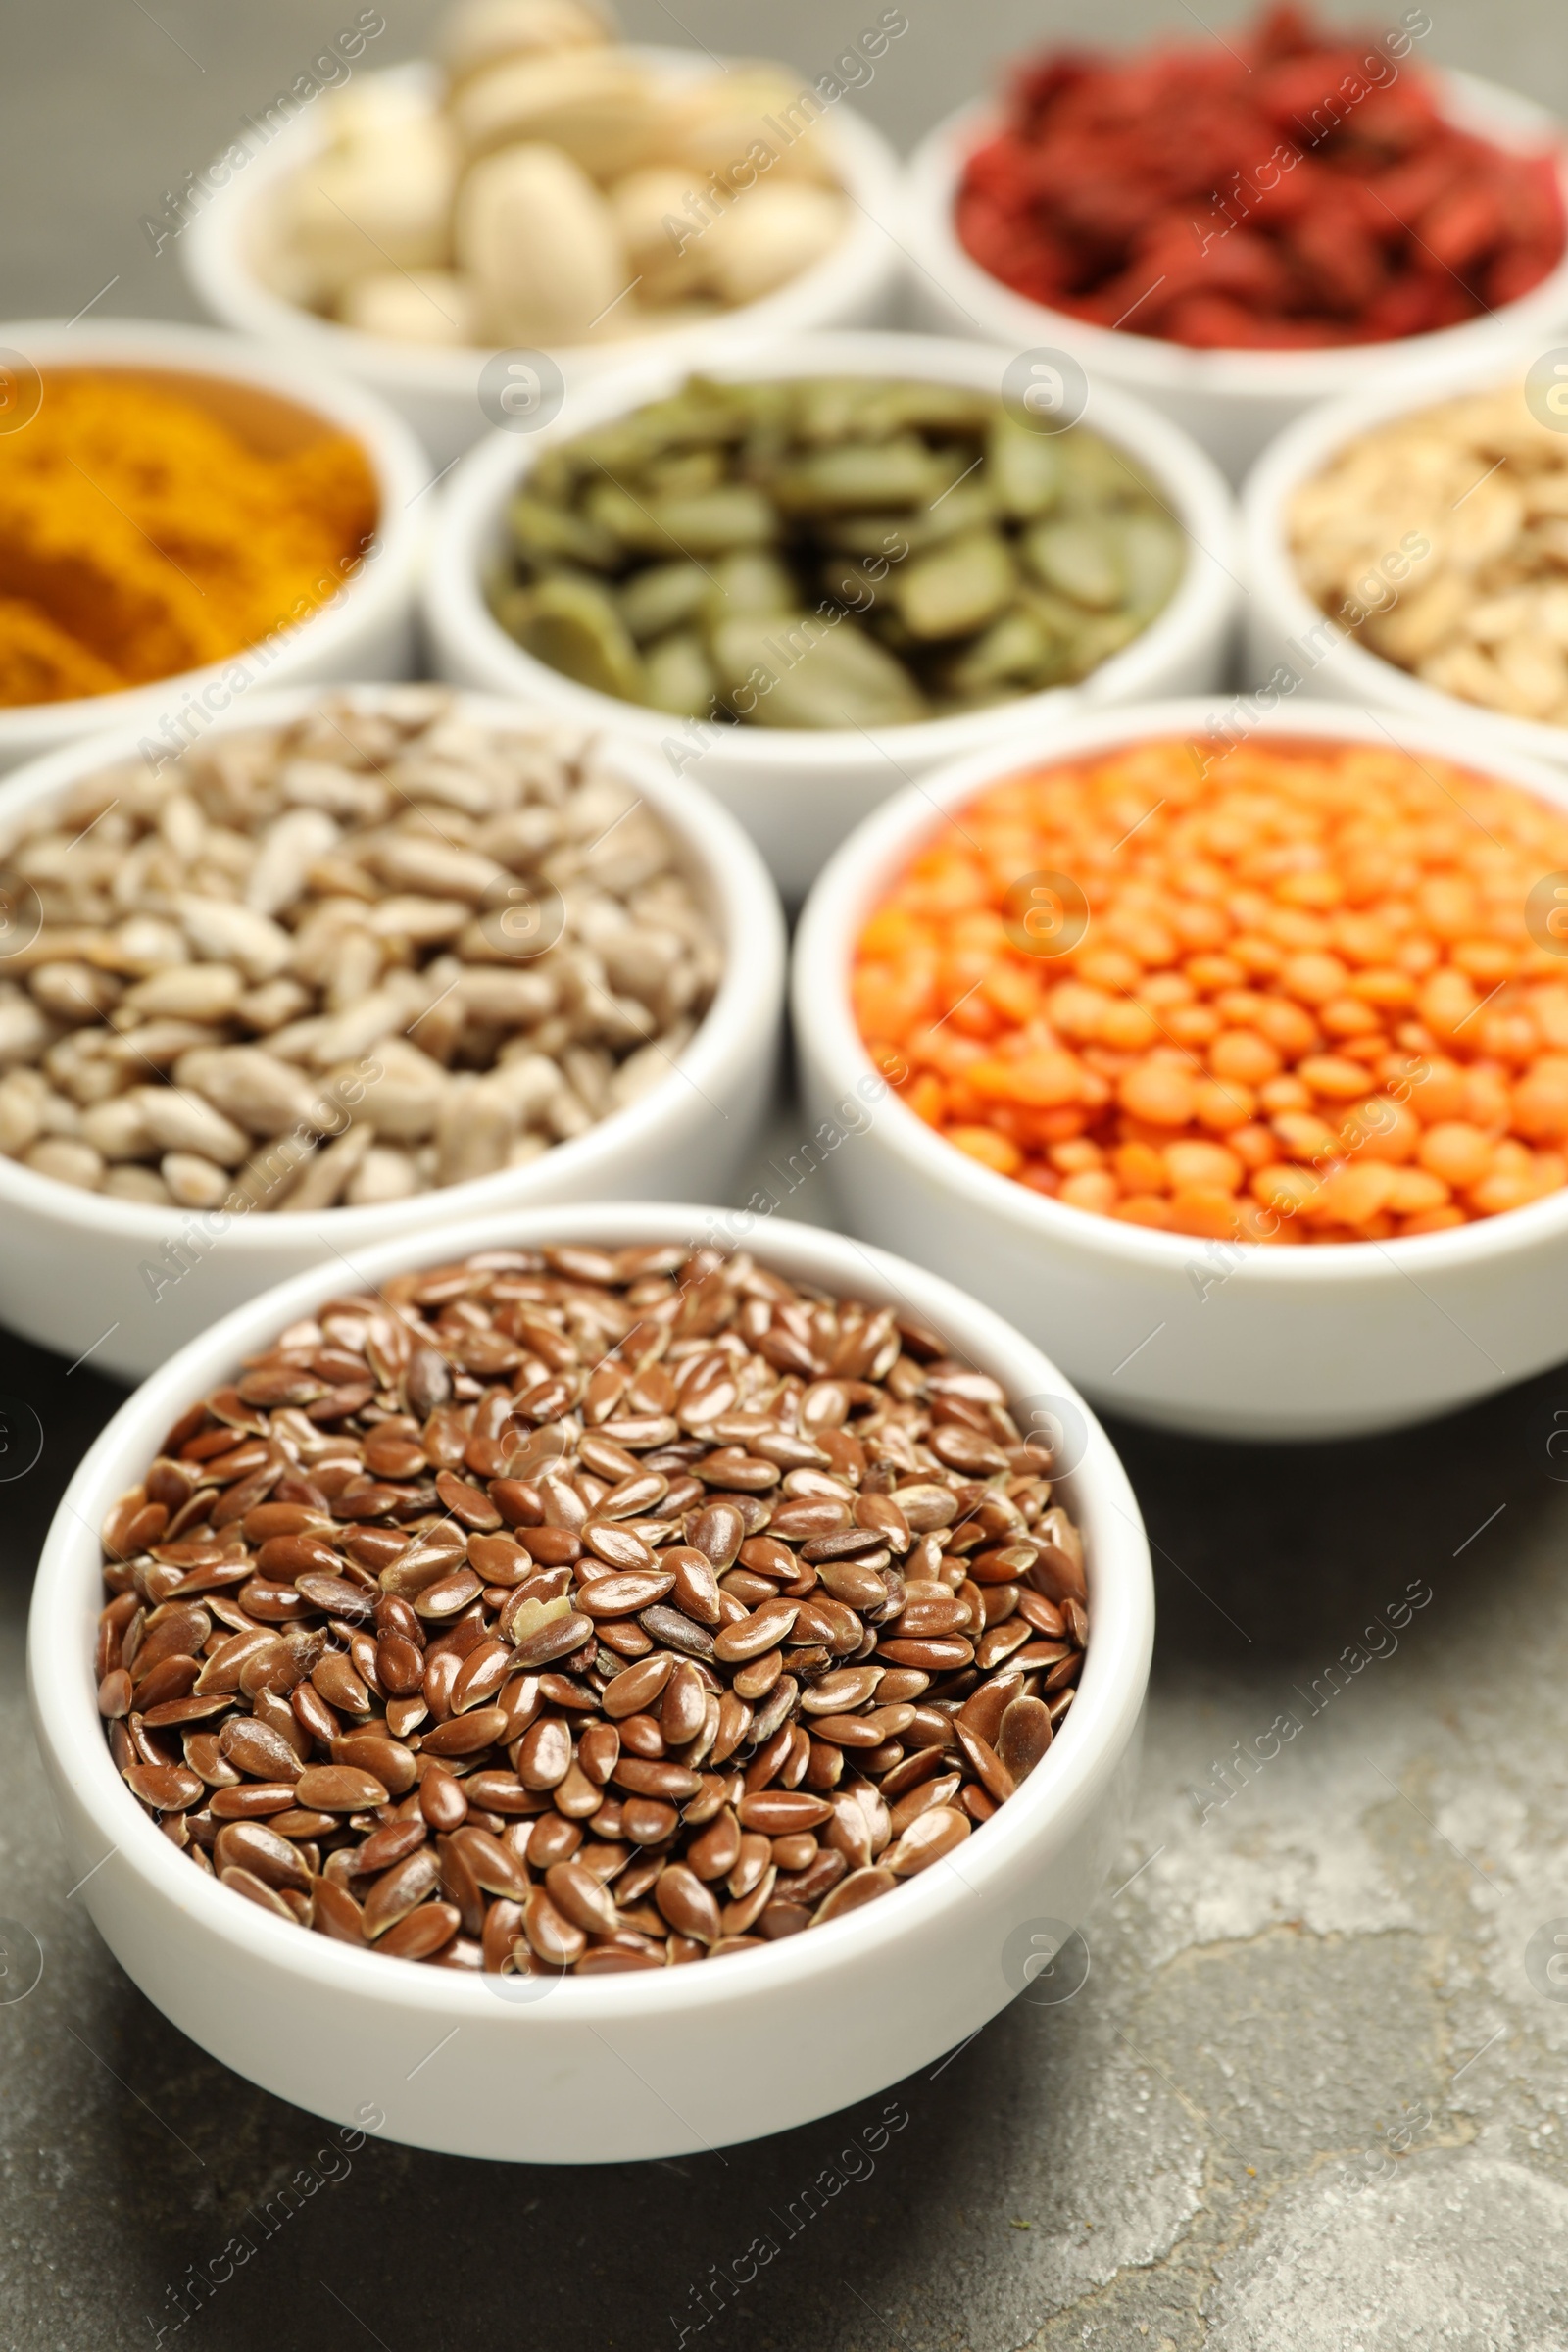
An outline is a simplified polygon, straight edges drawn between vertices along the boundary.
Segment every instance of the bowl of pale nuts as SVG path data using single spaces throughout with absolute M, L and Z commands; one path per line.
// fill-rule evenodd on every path
M 1399 712 L 1428 726 L 1455 727 L 1495 751 L 1568 762 L 1568 414 L 1561 408 L 1564 355 L 1543 343 L 1503 359 L 1396 371 L 1376 387 L 1311 412 L 1278 439 L 1255 467 L 1243 495 L 1249 596 L 1246 623 L 1252 674 L 1283 695 L 1325 696 Z
M 694 373 L 673 360 L 647 364 L 574 395 L 549 429 L 525 438 L 496 433 L 452 474 L 432 537 L 423 612 L 438 669 L 460 683 L 515 693 L 583 722 L 615 727 L 713 793 L 755 837 L 786 898 L 800 898 L 837 843 L 888 794 L 940 761 L 1077 708 L 1220 681 L 1235 606 L 1234 510 L 1218 472 L 1193 442 L 1140 403 L 1091 387 L 1081 418 L 1067 425 L 1033 409 L 1014 355 L 978 344 L 868 331 L 805 336 L 731 349 Z
M 105 1369 L 138 1377 L 227 1309 L 285 1276 L 464 1209 L 691 1191 L 698 1176 L 731 1182 L 763 1118 L 775 1066 L 785 953 L 778 900 L 754 849 L 719 808 L 632 748 L 497 701 L 409 685 L 255 696 L 177 759 L 155 759 L 131 736 L 102 736 L 21 769 L 0 788 L 0 1308 L 10 1327 Z
M 579 0 L 480 0 L 455 13 L 437 42 L 438 59 L 363 74 L 305 113 L 280 99 L 264 140 L 182 225 L 180 250 L 196 296 L 220 321 L 300 347 L 383 393 L 418 430 L 437 465 L 446 464 L 495 422 L 526 427 L 560 391 L 651 344 L 693 351 L 736 328 L 777 331 L 877 321 L 888 314 L 901 263 L 892 225 L 898 167 L 884 140 L 844 97 L 869 79 L 907 21 L 889 9 L 834 74 L 807 80 L 780 64 L 716 61 L 702 51 L 621 46 L 603 13 Z
M 1131 1489 L 1106 1437 L 1053 1364 L 996 1314 L 921 1269 L 823 1231 L 734 1210 L 638 1202 L 468 1219 L 322 1264 L 237 1310 L 163 1363 L 98 1439 L 62 1503 L 35 1583 L 28 1656 L 34 1721 L 83 1900 L 131 1980 L 197 2044 L 294 2105 L 414 2144 L 492 2160 L 586 2163 L 667 2157 L 770 2133 L 866 2098 L 965 2039 L 1014 1996 L 1068 1999 L 1088 1968 L 1077 1933 L 1126 1833 L 1153 1628 L 1150 1554 Z

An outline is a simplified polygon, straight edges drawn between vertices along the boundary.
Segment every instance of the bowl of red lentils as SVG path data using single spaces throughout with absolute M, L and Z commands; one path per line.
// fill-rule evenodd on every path
M 1424 64 L 1431 16 L 1413 7 L 1383 30 L 1315 26 L 1308 16 L 1282 7 L 1223 41 L 1189 31 L 1127 52 L 1057 48 L 1016 62 L 996 98 L 963 107 L 933 129 L 908 166 L 906 218 L 923 266 L 910 284 L 918 324 L 1011 344 L 1033 361 L 1141 394 L 1188 429 L 1237 480 L 1276 433 L 1310 405 L 1380 378 L 1391 359 L 1469 352 L 1514 338 L 1549 340 L 1568 312 L 1562 126 L 1534 101 L 1472 75 Z
M 1553 769 L 1402 718 L 1322 704 L 1265 709 L 1266 694 L 1220 709 L 1189 700 L 1087 718 L 938 772 L 862 825 L 823 873 L 797 934 L 793 1013 L 808 1111 L 883 1081 L 866 1128 L 830 1156 L 830 1180 L 849 1229 L 955 1277 L 1039 1334 L 1096 1402 L 1158 1424 L 1232 1438 L 1301 1440 L 1369 1433 L 1447 1411 L 1541 1370 L 1564 1352 L 1556 1285 L 1568 1256 L 1568 789 Z

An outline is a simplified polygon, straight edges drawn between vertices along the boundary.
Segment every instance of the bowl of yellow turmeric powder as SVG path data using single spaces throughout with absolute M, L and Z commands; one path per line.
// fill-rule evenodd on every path
M 430 470 L 411 430 L 372 394 L 225 334 L 153 323 L 111 321 L 68 327 L 58 322 L 0 323 L 0 770 L 102 728 L 127 726 L 172 758 L 255 686 L 408 675 L 414 655 L 413 606 Z

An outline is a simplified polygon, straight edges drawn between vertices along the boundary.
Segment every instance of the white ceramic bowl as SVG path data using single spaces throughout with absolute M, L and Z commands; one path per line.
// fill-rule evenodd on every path
M 748 1155 L 767 1114 L 775 1079 L 784 986 L 785 935 L 776 894 L 750 841 L 705 792 L 675 782 L 633 745 L 610 746 L 615 764 L 667 828 L 727 947 L 726 966 L 715 999 L 675 1068 L 642 1099 L 526 1165 L 390 1203 L 241 1218 L 141 1204 L 74 1189 L 0 1155 L 0 1322 L 72 1359 L 89 1351 L 94 1367 L 139 1378 L 242 1301 L 312 1265 L 327 1262 L 343 1269 L 393 1236 L 472 1215 L 593 1199 L 668 1198 L 727 1189 Z M 122 733 L 70 748 L 0 783 L 0 836 L 23 810 L 44 808 L 74 781 L 135 752 L 135 736 Z M 222 722 L 223 727 L 281 724 L 315 705 L 319 693 L 299 690 L 256 697 Z M 461 707 L 479 723 L 527 731 L 540 725 L 539 714 L 488 697 L 464 697 Z M 347 690 L 373 708 L 375 688 Z
M 950 1276 L 1049 1343 L 1070 1376 L 1102 1406 L 1155 1424 L 1227 1439 L 1308 1440 L 1368 1434 L 1452 1410 L 1561 1360 L 1566 1347 L 1560 1298 L 1568 1267 L 1568 1193 L 1447 1232 L 1388 1242 L 1240 1249 L 1150 1230 L 1076 1209 L 992 1172 L 938 1137 L 894 1094 L 881 1099 L 848 1001 L 847 977 L 862 921 L 942 818 L 1007 774 L 1152 737 L 1214 733 L 1213 706 L 1188 700 L 1077 719 L 946 768 L 878 812 L 840 851 L 810 897 L 796 937 L 792 1014 L 808 1121 L 863 1082 L 877 1104 L 866 1131 L 828 1157 L 828 1176 L 848 1229 Z M 1551 769 L 1514 758 L 1492 758 L 1474 739 L 1339 706 L 1289 706 L 1255 721 L 1258 735 L 1375 743 L 1462 763 L 1568 808 L 1568 783 Z
M 1235 482 L 1274 434 L 1309 405 L 1378 379 L 1403 356 L 1467 352 L 1498 341 L 1544 334 L 1568 321 L 1568 251 L 1544 281 L 1522 299 L 1461 325 L 1405 340 L 1298 352 L 1199 350 L 1132 332 L 1104 328 L 1020 296 L 974 262 L 960 244 L 954 226 L 954 202 L 967 157 L 1002 126 L 1000 110 L 989 102 L 964 107 L 930 133 L 909 163 L 906 183 L 906 235 L 920 262 L 908 279 L 914 319 L 941 331 L 1004 342 L 1011 349 L 1060 349 L 1074 356 L 1097 380 L 1143 395 L 1206 448 Z M 1531 100 L 1463 73 L 1433 71 L 1449 121 L 1505 148 L 1536 148 L 1562 139 L 1561 124 Z M 1568 196 L 1567 160 L 1561 175 Z
M 1517 382 L 1542 352 L 1541 344 L 1510 351 L 1446 357 L 1400 367 L 1376 382 L 1309 412 L 1288 427 L 1260 458 L 1244 487 L 1243 523 L 1248 597 L 1244 610 L 1249 675 L 1266 680 L 1283 666 L 1298 679 L 1301 694 L 1385 709 L 1431 728 L 1459 727 L 1496 754 L 1568 764 L 1568 729 L 1497 711 L 1442 691 L 1379 655 L 1325 614 L 1300 583 L 1289 540 L 1289 511 L 1297 490 L 1321 472 L 1348 443 L 1402 415 L 1424 411 L 1456 396 Z
M 189 284 L 206 311 L 222 323 L 268 340 L 371 387 L 409 419 L 437 466 L 445 466 L 490 428 L 479 399 L 479 378 L 488 350 L 437 348 L 395 342 L 328 321 L 270 291 L 249 259 L 257 210 L 282 178 L 307 166 L 324 142 L 322 114 L 303 111 L 214 196 L 180 232 L 180 251 Z M 835 249 L 776 292 L 719 318 L 640 337 L 553 351 L 570 388 L 651 351 L 677 354 L 685 363 L 735 336 L 878 323 L 891 315 L 904 263 L 891 229 L 899 214 L 899 167 L 890 146 L 867 121 L 840 101 L 821 117 L 823 141 L 851 198 L 851 224 Z M 710 59 L 700 52 L 653 47 L 631 53 L 678 82 L 710 71 Z M 390 69 L 367 81 L 433 93 L 441 77 L 432 66 L 416 63 Z
M 723 1210 L 640 1204 L 484 1217 L 362 1252 L 353 1271 L 323 1266 L 252 1302 L 176 1353 L 124 1405 L 86 1455 L 63 1500 L 37 1571 L 29 1637 L 29 1680 L 37 1734 L 81 1896 L 115 1955 L 146 1995 L 204 2049 L 295 2105 L 353 2127 L 379 2110 L 386 2137 L 472 2157 L 558 2163 L 656 2158 L 763 2135 L 853 2104 L 970 2035 L 1030 1981 L 1031 1931 L 1051 1934 L 1042 1958 L 1086 1915 L 1119 1847 L 1133 1795 L 1154 1611 L 1148 1548 L 1132 1489 L 1102 1430 L 1086 1414 L 1081 1461 L 1060 1489 L 1085 1537 L 1092 1632 L 1080 1691 L 1043 1766 L 956 1857 L 843 1920 L 718 1966 L 558 1982 L 481 1980 L 352 1948 L 274 1920 L 200 1872 L 161 1835 L 118 1778 L 96 1710 L 90 1650 L 101 1594 L 98 1528 L 112 1499 L 142 1475 L 170 1422 L 293 1320 L 332 1294 L 481 1249 L 573 1241 L 621 1246 L 681 1236 L 744 1249 L 790 1279 L 914 1311 L 1016 1396 L 1072 1396 L 1052 1364 L 999 1317 L 927 1273 L 816 1229 Z
M 0 710 L 0 771 L 92 733 L 115 727 L 176 744 L 193 738 L 253 690 L 350 676 L 386 680 L 410 675 L 415 654 L 414 599 L 428 516 L 431 469 L 411 430 L 382 401 L 321 366 L 202 327 L 111 319 L 69 326 L 60 321 L 0 322 L 0 346 L 10 367 L 18 354 L 48 377 L 51 368 L 102 369 L 161 379 L 161 387 L 211 411 L 261 447 L 288 448 L 307 438 L 310 422 L 354 435 L 365 449 L 380 495 L 380 516 L 374 548 L 334 596 L 311 616 L 218 663 L 115 694 Z
M 787 899 L 799 899 L 844 835 L 891 792 L 945 760 L 1083 708 L 1210 687 L 1224 675 L 1238 588 L 1233 514 L 1227 490 L 1211 464 L 1187 437 L 1139 401 L 1094 386 L 1082 421 L 1134 459 L 1188 535 L 1188 565 L 1171 601 L 1142 634 L 1083 681 L 967 714 L 874 730 L 790 730 L 689 722 L 584 688 L 524 652 L 494 618 L 483 600 L 481 572 L 503 542 L 508 500 L 545 448 L 673 391 L 686 370 L 664 363 L 619 375 L 569 400 L 554 426 L 531 437 L 496 433 L 463 463 L 444 489 L 424 588 L 424 619 L 439 672 L 462 683 L 519 694 L 586 723 L 613 726 L 706 785 L 753 834 Z M 724 381 L 834 375 L 912 378 L 999 392 L 1008 353 L 952 340 L 862 332 L 794 338 L 726 351 L 708 370 Z

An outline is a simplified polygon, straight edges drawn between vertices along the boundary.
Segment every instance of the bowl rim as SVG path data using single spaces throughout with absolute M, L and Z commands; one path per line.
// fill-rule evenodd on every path
M 1473 704 L 1428 683 L 1363 644 L 1315 603 L 1301 582 L 1290 550 L 1285 512 L 1293 496 L 1361 435 L 1403 416 L 1413 416 L 1469 392 L 1510 390 L 1541 352 L 1515 343 L 1412 362 L 1298 417 L 1283 429 L 1256 461 L 1239 492 L 1248 588 L 1266 623 L 1291 645 L 1329 621 L 1334 641 L 1321 660 L 1333 671 L 1338 691 L 1396 710 L 1430 726 L 1452 724 L 1456 718 L 1493 741 L 1499 751 L 1559 764 L 1568 763 L 1568 727 Z M 1568 316 L 1564 313 L 1563 340 L 1568 348 Z
M 415 510 L 431 485 L 431 467 L 415 433 L 379 393 L 341 374 L 308 365 L 304 356 L 215 326 L 110 318 L 81 323 L 39 318 L 0 322 L 0 341 L 48 371 L 51 368 L 167 374 L 243 384 L 289 404 L 359 441 L 374 474 L 380 509 L 371 547 L 332 596 L 304 618 L 211 663 L 107 694 L 0 709 L 0 754 L 15 745 L 27 757 L 64 740 L 133 724 L 146 733 L 155 705 L 174 711 L 255 659 L 265 645 L 276 645 L 268 671 L 284 679 L 304 662 L 322 662 L 412 596 L 426 532 L 426 515 Z
M 905 1886 L 890 1924 L 881 1902 L 745 1957 L 750 1965 L 711 1984 L 688 1968 L 567 1981 L 519 2014 L 564 2027 L 689 2012 L 790 1990 L 832 1975 L 841 1960 L 884 1953 L 979 1892 L 1017 1877 L 1042 1843 L 1069 1833 L 1095 1806 L 1108 1762 L 1121 1752 L 1143 1705 L 1152 1645 L 1154 1599 L 1149 1546 L 1127 1474 L 1092 1410 L 1050 1359 L 999 1316 L 936 1275 L 824 1229 L 769 1218 L 732 1245 L 828 1289 L 906 1302 L 1009 1387 L 1069 1401 L 1081 1415 L 1087 1443 L 1080 1464 L 1060 1484 L 1086 1536 L 1094 1622 L 1079 1692 L 1051 1747 L 1057 1766 L 1035 1776 L 988 1824 L 984 1846 L 964 1840 L 961 1867 L 938 1864 Z M 274 1964 L 299 1986 L 452 2020 L 490 2016 L 497 1996 L 481 1980 L 354 1948 L 272 1918 L 201 1872 L 162 1835 L 115 1771 L 97 1706 L 85 1632 L 102 1604 L 97 1526 L 128 1465 L 150 1461 L 163 1431 L 194 1395 L 204 1395 L 252 1348 L 342 1288 L 341 1268 L 318 1265 L 245 1303 L 172 1356 L 122 1406 L 83 1458 L 55 1514 L 38 1566 L 28 1627 L 28 1691 L 39 1743 L 110 1849 L 174 1921 L 189 1913 L 214 1939 Z M 404 1268 L 441 1264 L 479 1249 L 574 1241 L 613 1245 L 709 1234 L 745 1219 L 746 1211 L 636 1201 L 494 1214 L 405 1235 L 367 1253 L 356 1274 L 370 1285 Z
M 1037 743 L 995 746 L 928 774 L 874 811 L 832 856 L 807 903 L 796 933 L 792 966 L 792 1026 L 801 1057 L 815 1057 L 835 1089 L 878 1076 L 851 1012 L 847 983 L 854 941 L 878 895 L 948 813 L 1006 777 L 1121 745 L 1171 735 L 1213 735 L 1225 712 L 1191 697 L 1080 715 Z M 957 1198 L 966 1209 L 1012 1228 L 1022 1248 L 1036 1241 L 1166 1278 L 1186 1272 L 1205 1241 L 1125 1223 L 1042 1196 L 981 1165 L 932 1132 L 891 1088 L 878 1100 L 876 1125 L 886 1150 L 912 1171 L 927 1193 Z M 1226 1285 L 1283 1291 L 1329 1279 L 1367 1286 L 1486 1267 L 1519 1250 L 1568 1235 L 1568 1188 L 1521 1208 L 1431 1235 L 1293 1249 L 1241 1246 L 1241 1262 L 1227 1269 Z M 1341 703 L 1315 702 L 1249 716 L 1249 732 L 1278 738 L 1396 745 L 1533 793 L 1568 814 L 1568 776 L 1514 755 L 1499 755 L 1484 741 Z M 1233 710 L 1250 699 L 1246 689 L 1228 699 Z
M 905 190 L 925 270 L 947 301 L 970 317 L 977 332 L 1029 339 L 1048 331 L 1092 367 L 1146 393 L 1196 393 L 1240 400 L 1314 402 L 1337 394 L 1396 354 L 1433 357 L 1568 319 L 1568 242 L 1553 269 L 1534 289 L 1495 310 L 1426 334 L 1382 342 L 1294 351 L 1206 350 L 1102 326 L 1020 295 L 975 263 L 958 241 L 953 225 L 954 195 L 961 167 L 975 147 L 1002 124 L 1004 110 L 994 97 L 967 102 L 937 124 L 916 147 L 906 167 Z M 1468 72 L 1423 63 L 1422 70 L 1446 102 L 1445 110 L 1454 123 L 1505 147 L 1544 146 L 1557 153 L 1559 185 L 1568 206 L 1568 145 L 1561 121 L 1530 97 Z
M 441 659 L 482 670 L 491 684 L 684 753 L 686 765 L 719 750 L 729 767 L 754 769 L 757 780 L 778 781 L 802 765 L 906 773 L 905 761 L 930 764 L 1054 713 L 1136 694 L 1147 680 L 1233 623 L 1241 586 L 1234 500 L 1214 462 L 1188 435 L 1140 399 L 1109 383 L 1092 382 L 1083 423 L 1136 460 L 1183 533 L 1188 560 L 1169 601 L 1134 639 L 1082 680 L 969 712 L 879 728 L 769 729 L 681 718 L 579 685 L 522 650 L 491 615 L 480 590 L 481 557 L 495 539 L 505 501 L 548 449 L 660 397 L 690 370 L 672 355 L 585 384 L 554 423 L 529 437 L 495 431 L 462 458 L 442 492 L 424 574 L 422 604 L 426 630 Z M 915 379 L 992 389 L 1012 355 L 996 344 L 863 327 L 732 343 L 708 355 L 705 371 L 722 380 L 781 380 L 820 374 Z
M 431 1204 L 457 1203 L 439 1221 L 528 1208 L 533 1170 L 575 1174 L 590 1193 L 607 1157 L 633 1151 L 662 1128 L 681 1100 L 673 1091 L 678 1082 L 704 1100 L 760 1026 L 771 1037 L 782 1011 L 786 975 L 786 935 L 777 892 L 749 835 L 698 783 L 670 778 L 640 747 L 590 728 L 603 762 L 616 767 L 648 800 L 724 927 L 725 964 L 711 1004 L 671 1071 L 645 1095 L 529 1163 L 416 1197 Z M 270 1250 L 285 1253 L 298 1242 L 298 1220 L 266 1214 L 243 1216 L 124 1200 L 63 1184 L 0 1153 L 0 1203 L 65 1221 L 124 1244 L 159 1245 L 180 1232 L 180 1221 L 224 1214 L 220 1245 L 264 1256 Z M 447 694 L 460 713 L 506 732 L 571 734 L 570 722 L 519 700 L 453 687 L 401 681 L 364 685 L 306 685 L 258 692 L 213 724 L 202 743 L 223 733 L 285 723 L 330 700 L 347 698 L 365 708 L 416 691 Z M 96 769 L 136 754 L 136 731 L 124 728 L 65 746 L 0 777 L 0 840 L 13 817 L 47 801 Z M 373 1245 L 408 1223 L 409 1200 L 365 1206 L 339 1206 L 311 1213 L 307 1221 L 343 1249 Z
M 477 373 L 497 345 L 422 346 L 371 334 L 319 317 L 266 287 L 244 250 L 248 226 L 259 200 L 292 170 L 308 162 L 324 144 L 325 124 L 318 109 L 298 115 L 224 187 L 215 192 L 181 230 L 181 268 L 194 294 L 211 315 L 284 347 L 309 350 L 346 374 L 407 393 L 477 401 Z M 890 217 L 897 211 L 900 165 L 893 149 L 870 120 L 839 99 L 821 115 L 854 215 L 837 244 L 795 278 L 749 305 L 617 343 L 550 346 L 551 355 L 569 373 L 611 371 L 649 347 L 678 351 L 694 359 L 712 341 L 736 331 L 793 333 L 821 310 L 834 308 L 892 273 Z M 632 42 L 616 46 L 679 81 L 699 79 L 710 61 L 696 50 Z M 361 87 L 377 83 L 434 92 L 442 75 L 433 60 L 413 58 L 357 76 Z

